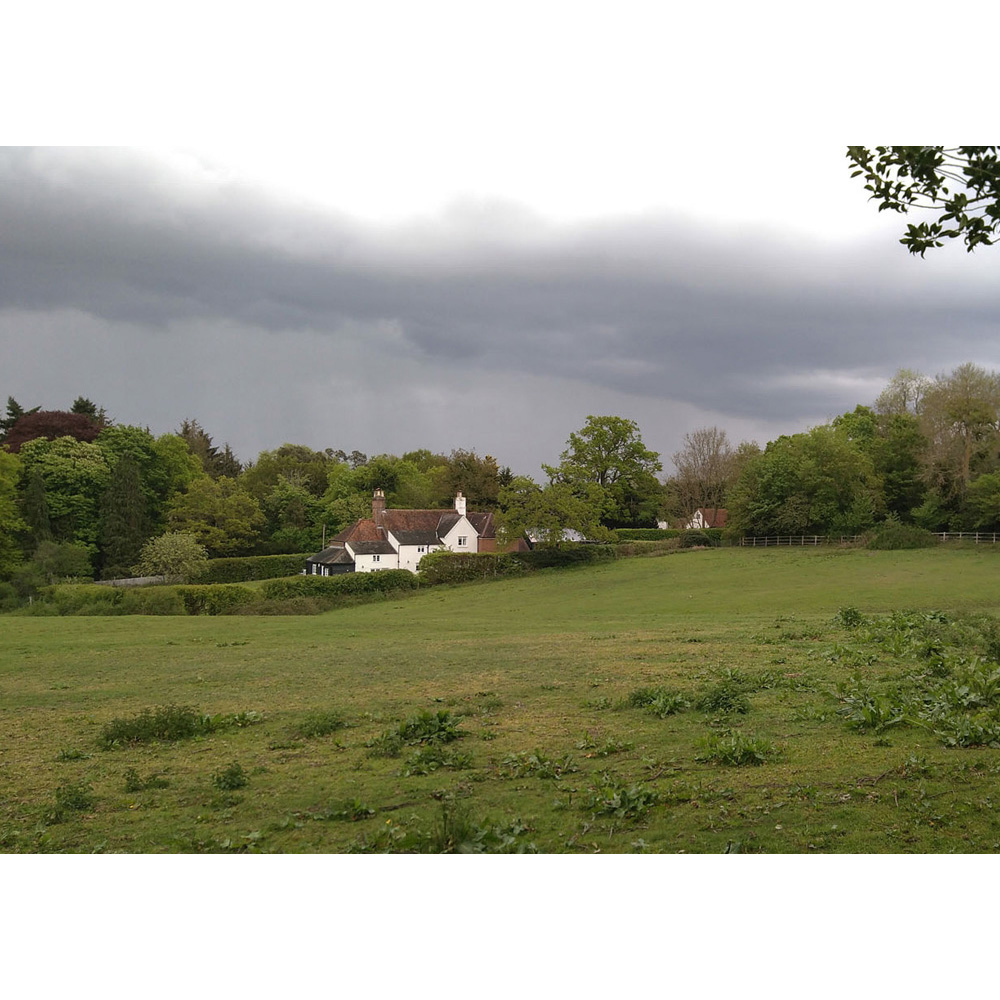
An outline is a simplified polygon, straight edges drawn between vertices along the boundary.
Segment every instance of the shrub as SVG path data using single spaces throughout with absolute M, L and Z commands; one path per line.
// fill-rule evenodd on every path
M 718 546 L 721 541 L 721 533 L 719 529 L 696 530 L 692 529 L 682 531 L 679 536 L 679 544 L 681 548 L 704 547 L 711 547 Z
M 417 577 L 409 571 L 396 569 L 369 573 L 349 573 L 328 577 L 310 575 L 265 581 L 260 590 L 267 600 L 284 600 L 300 597 L 316 597 L 337 598 L 351 595 L 380 594 L 416 588 L 418 584 Z
M 867 533 L 864 540 L 867 548 L 874 550 L 896 550 L 932 547 L 939 544 L 939 539 L 929 531 L 914 525 L 907 525 L 894 518 L 889 518 Z
M 216 615 L 233 613 L 235 609 L 248 604 L 258 599 L 258 595 L 253 589 L 235 584 L 210 584 L 212 585 L 181 587 L 177 591 L 186 613 L 190 615 Z
M 169 532 L 147 541 L 141 551 L 139 561 L 133 570 L 139 576 L 165 576 L 180 579 L 190 578 L 199 575 L 204 569 L 208 561 L 205 548 L 200 545 L 193 534 L 182 532 Z
M 445 551 L 438 551 L 427 555 L 420 561 L 420 584 L 425 585 L 450 584 L 522 575 L 528 571 L 528 567 L 511 553 L 453 553 Z
M 590 564 L 614 560 L 617 556 L 614 546 L 608 545 L 579 543 L 562 545 L 558 547 L 545 547 L 526 552 L 516 552 L 508 554 L 514 559 L 532 569 L 555 568 L 564 568 L 576 565 Z
M 190 583 L 205 584 L 215 584 L 238 583 L 292 576 L 300 573 L 310 553 L 289 554 L 209 559 L 202 570 L 190 578 Z
M 678 538 L 681 534 L 680 529 L 622 528 L 617 528 L 614 533 L 619 541 L 655 541 Z

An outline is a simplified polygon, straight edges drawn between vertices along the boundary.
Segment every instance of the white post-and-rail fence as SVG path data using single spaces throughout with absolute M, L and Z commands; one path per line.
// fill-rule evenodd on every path
M 746 547 L 840 545 L 856 542 L 861 536 L 847 536 L 794 535 L 790 536 L 755 536 L 740 538 L 738 545 Z M 971 542 L 977 544 L 997 544 L 1000 539 L 1000 533 L 994 532 L 938 532 L 933 534 L 942 542 L 959 541 Z

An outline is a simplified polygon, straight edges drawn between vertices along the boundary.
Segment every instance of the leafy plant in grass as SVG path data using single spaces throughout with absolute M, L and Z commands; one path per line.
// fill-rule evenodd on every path
M 587 751 L 585 756 L 589 758 L 601 758 L 620 753 L 629 751 L 634 748 L 634 744 L 615 740 L 610 738 L 606 739 L 603 744 L 596 742 L 588 733 L 576 744 L 577 749 Z
M 406 762 L 405 768 L 402 772 L 404 776 L 426 775 L 442 769 L 453 770 L 464 770 L 472 767 L 472 754 L 464 753 L 440 744 L 431 744 L 419 748 Z
M 230 714 L 222 713 L 214 715 L 204 714 L 190 706 L 167 705 L 145 710 L 130 718 L 115 718 L 102 727 L 98 740 L 100 746 L 106 750 L 125 744 L 134 744 L 157 741 L 172 742 L 210 733 L 230 727 L 241 728 L 263 722 L 263 713 L 248 711 Z
M 739 685 L 730 680 L 720 682 L 703 692 L 694 702 L 694 706 L 697 710 L 708 713 L 725 714 L 746 714 L 749 710 L 749 702 Z
M 606 772 L 601 775 L 599 784 L 591 788 L 591 793 L 583 807 L 595 815 L 608 816 L 620 819 L 634 820 L 642 817 L 649 809 L 660 801 L 660 794 L 647 786 L 635 783 L 629 784 L 624 783 L 616 776 Z
M 506 756 L 501 762 L 499 770 L 500 776 L 505 778 L 520 777 L 537 777 L 545 779 L 559 780 L 563 775 L 579 771 L 579 767 L 570 755 L 565 755 L 560 759 L 554 759 L 547 756 L 537 748 L 533 753 L 517 753 Z
M 733 732 L 726 734 L 710 734 L 703 742 L 703 751 L 695 757 L 697 761 L 715 763 L 727 766 L 760 766 L 779 756 L 779 750 L 773 742 L 755 735 Z
M 371 756 L 396 757 L 400 755 L 404 746 L 411 745 L 451 742 L 467 734 L 457 728 L 462 720 L 461 716 L 453 717 L 447 709 L 434 712 L 423 710 L 401 723 L 396 729 L 386 731 L 366 744 Z
M 370 818 L 375 815 L 375 810 L 359 799 L 355 798 L 327 808 L 310 813 L 312 819 L 320 821 L 340 821 L 355 822 Z
M 144 779 L 140 777 L 139 772 L 134 768 L 128 768 L 124 775 L 124 792 L 131 793 L 152 789 L 161 789 L 169 786 L 169 781 L 157 773 L 153 773 Z
M 65 762 L 89 759 L 92 755 L 76 748 L 64 748 L 56 755 L 56 760 L 60 762 Z
M 55 805 L 48 815 L 48 820 L 53 823 L 59 823 L 64 821 L 69 813 L 79 813 L 92 811 L 96 804 L 96 799 L 91 785 L 86 783 L 77 783 L 58 786 L 54 793 Z
M 341 713 L 337 711 L 326 711 L 322 712 L 316 712 L 306 716 L 293 730 L 294 735 L 302 739 L 311 739 L 329 735 L 345 727 L 347 724 Z
M 241 765 L 237 762 L 233 762 L 225 768 L 213 774 L 212 779 L 213 785 L 221 791 L 232 791 L 245 787 L 249 782 L 249 777 Z
M 625 700 L 627 707 L 644 708 L 661 719 L 683 711 L 690 707 L 690 702 L 682 694 L 660 687 L 644 687 L 632 691 Z
M 363 838 L 348 849 L 351 853 L 414 853 L 437 854 L 445 853 L 472 854 L 537 854 L 536 844 L 523 838 L 531 829 L 518 818 L 496 823 L 489 819 L 475 820 L 467 808 L 445 799 L 442 804 L 440 817 L 430 830 L 408 830 L 389 823 L 372 837 Z

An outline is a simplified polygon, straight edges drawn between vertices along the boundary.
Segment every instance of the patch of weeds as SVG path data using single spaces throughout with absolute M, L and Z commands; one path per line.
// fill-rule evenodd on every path
M 137 715 L 129 718 L 115 718 L 102 727 L 98 740 L 100 746 L 106 750 L 125 744 L 135 744 L 154 741 L 171 742 L 207 734 L 230 727 L 242 728 L 264 722 L 263 713 L 248 711 L 231 714 L 221 713 L 214 715 L 204 714 L 189 706 L 168 705 L 151 709 L 147 708 Z
M 481 734 L 481 739 L 484 741 L 491 741 L 496 739 L 498 735 L 495 731 L 486 731 Z
M 82 813 L 92 811 L 97 803 L 91 785 L 86 783 L 60 785 L 54 792 L 55 803 L 54 808 L 50 810 L 47 816 L 48 821 L 53 824 L 63 822 L 69 813 Z
M 488 819 L 474 820 L 467 808 L 461 807 L 446 799 L 442 803 L 441 815 L 432 830 L 408 830 L 390 821 L 372 837 L 365 837 L 348 847 L 348 853 L 414 853 L 537 854 L 537 846 L 524 838 L 532 829 L 519 818 L 497 823 Z
M 855 606 L 846 606 L 840 608 L 835 616 L 835 622 L 845 629 L 855 629 L 862 625 L 866 624 L 866 620 L 863 614 Z
M 451 742 L 465 735 L 458 727 L 463 717 L 453 717 L 449 711 L 443 710 L 432 712 L 424 710 L 409 718 L 393 730 L 387 731 L 366 744 L 371 756 L 396 757 L 400 755 L 404 746 L 411 745 Z
M 565 755 L 559 760 L 547 756 L 537 748 L 533 753 L 517 753 L 506 756 L 500 763 L 498 774 L 502 778 L 536 777 L 546 779 L 559 780 L 563 775 L 579 771 L 579 767 L 570 755 Z
M 310 813 L 312 819 L 322 821 L 339 821 L 356 822 L 373 817 L 376 811 L 358 798 L 330 807 Z
M 598 698 L 585 700 L 582 704 L 582 708 L 597 711 L 603 711 L 611 709 L 614 706 L 609 698 L 603 696 Z
M 489 691 L 477 692 L 476 698 L 479 699 L 479 707 L 482 714 L 487 715 L 493 713 L 504 705 L 503 700 L 495 692 Z
M 880 733 L 888 728 L 899 725 L 906 720 L 906 708 L 898 699 L 886 694 L 877 694 L 855 675 L 847 681 L 838 685 L 838 694 L 843 706 L 838 710 L 838 714 L 845 719 L 850 727 L 858 730 Z
M 643 708 L 662 719 L 684 711 L 690 707 L 690 702 L 680 693 L 660 687 L 644 687 L 632 691 L 625 700 L 624 705 L 631 708 Z
M 739 685 L 729 681 L 723 681 L 706 690 L 695 699 L 694 706 L 697 710 L 708 713 L 729 714 L 746 714 L 749 710 L 749 702 Z
M 463 770 L 472 767 L 472 756 L 468 753 L 463 753 L 449 747 L 438 744 L 431 744 L 419 748 L 406 762 L 403 772 L 403 776 L 426 775 L 441 769 L 456 770 Z
M 577 749 L 587 751 L 584 755 L 588 758 L 602 758 L 615 754 L 629 751 L 634 748 L 634 744 L 618 741 L 608 738 L 603 743 L 599 743 L 592 738 L 588 732 L 576 745 Z
M 147 778 L 143 779 L 135 768 L 128 768 L 124 775 L 124 790 L 127 794 L 147 790 L 165 788 L 169 786 L 169 781 L 161 775 L 157 773 L 150 774 Z
M 60 750 L 55 759 L 59 762 L 65 762 L 90 759 L 93 755 L 75 748 L 65 748 Z
M 325 736 L 344 728 L 347 724 L 341 713 L 337 711 L 325 711 L 308 714 L 297 726 L 292 729 L 293 734 L 301 739 L 311 739 Z
M 212 784 L 221 791 L 232 791 L 245 787 L 249 782 L 249 777 L 241 765 L 237 762 L 233 762 L 221 771 L 215 772 L 212 776 Z
M 733 732 L 726 734 L 709 734 L 703 742 L 703 750 L 695 759 L 700 762 L 716 763 L 725 766 L 760 766 L 779 756 L 780 752 L 773 742 L 764 738 L 738 732 Z
M 584 804 L 584 808 L 596 815 L 613 817 L 619 819 L 635 820 L 641 818 L 649 809 L 660 801 L 660 794 L 647 786 L 639 784 L 624 784 L 615 776 L 606 772 L 601 775 L 599 784 L 591 788 L 591 794 Z

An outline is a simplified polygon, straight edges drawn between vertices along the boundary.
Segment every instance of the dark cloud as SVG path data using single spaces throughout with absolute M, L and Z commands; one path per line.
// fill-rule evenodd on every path
M 245 397 L 267 398 L 281 421 L 246 418 L 248 452 L 303 435 L 302 419 L 321 397 L 360 433 L 378 421 L 356 419 L 357 408 L 391 410 L 375 439 L 400 427 L 402 400 L 421 417 L 408 428 L 455 429 L 452 401 L 479 385 L 479 399 L 503 408 L 503 396 L 485 390 L 502 384 L 508 396 L 530 377 L 535 410 L 552 420 L 560 406 L 576 414 L 581 396 L 723 424 L 792 430 L 872 398 L 860 394 L 903 365 L 938 372 L 967 360 L 991 364 L 1000 314 L 1000 287 L 981 259 L 912 260 L 892 242 L 834 243 L 700 226 L 679 216 L 657 215 L 558 228 L 514 205 L 460 204 L 441 216 L 394 226 L 365 225 L 324 208 L 288 203 L 208 174 L 181 175 L 142 155 L 113 151 L 7 150 L 0 157 L 0 291 L 5 369 L 23 377 L 74 356 L 74 378 L 113 364 L 117 383 L 144 383 L 151 358 L 170 387 L 174 417 L 245 408 Z M 214 362 L 235 375 L 230 381 L 193 372 L 191 350 L 209 342 Z M 502 440 L 477 442 L 482 451 L 525 446 Z M 556 432 L 561 442 L 576 425 L 569 418 Z M 35 334 L 18 339 L 11 318 Z M 671 430 L 671 443 L 698 424 Z M 400 451 L 409 445 L 386 440 L 384 447 Z M 103 339 L 104 351 L 85 350 Z

